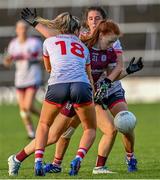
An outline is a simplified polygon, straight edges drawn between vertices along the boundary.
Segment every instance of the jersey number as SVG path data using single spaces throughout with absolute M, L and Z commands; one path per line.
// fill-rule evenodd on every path
M 74 42 L 72 42 L 71 45 L 71 50 L 70 48 L 71 53 L 81 58 L 84 58 L 84 49 L 81 45 L 81 44 Z M 61 54 L 64 55 L 66 55 L 67 54 L 66 45 L 65 41 L 59 41 L 54 43 L 57 45 L 60 45 L 61 50 Z

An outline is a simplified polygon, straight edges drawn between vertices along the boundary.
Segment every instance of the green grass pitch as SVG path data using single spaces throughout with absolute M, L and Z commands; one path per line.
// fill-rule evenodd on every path
M 101 133 L 98 129 L 96 141 L 88 153 L 83 163 L 78 176 L 72 178 L 84 178 L 117 179 L 151 179 L 160 178 L 160 104 L 136 104 L 134 105 L 129 105 L 129 109 L 136 114 L 138 121 L 136 129 L 136 139 L 135 150 L 136 156 L 138 160 L 138 172 L 132 173 L 128 173 L 126 167 L 124 160 L 124 150 L 120 133 L 117 137 L 112 151 L 110 155 L 108 160 L 107 165 L 110 169 L 117 172 L 117 174 L 96 175 L 92 175 L 92 170 L 94 166 L 96 160 L 97 150 L 98 143 L 101 136 Z M 7 165 L 7 160 L 8 156 L 20 150 L 23 146 L 29 142 L 29 140 L 27 140 L 24 128 L 20 120 L 17 106 L 8 106 L 4 105 L 0 107 L 0 179 L 9 178 L 13 178 L 8 176 Z M 55 179 L 60 178 L 64 179 L 71 178 L 68 174 L 70 161 L 74 158 L 78 145 L 81 133 L 81 128 L 79 128 L 73 137 L 63 162 L 63 172 L 58 174 L 47 174 L 45 178 Z M 33 169 L 34 163 L 33 155 L 24 161 L 19 172 L 19 176 L 14 178 L 35 178 Z M 54 151 L 54 145 L 53 145 L 46 149 L 45 157 L 45 161 L 48 162 L 52 159 Z

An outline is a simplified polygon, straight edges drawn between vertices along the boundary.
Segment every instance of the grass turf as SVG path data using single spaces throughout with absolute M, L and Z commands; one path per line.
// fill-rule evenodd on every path
M 110 155 L 108 160 L 107 165 L 110 169 L 117 172 L 117 174 L 96 175 L 92 175 L 92 170 L 94 166 L 96 160 L 97 150 L 98 143 L 102 134 L 98 130 L 96 140 L 94 144 L 83 162 L 78 176 L 74 177 L 70 177 L 68 174 L 70 161 L 74 158 L 82 131 L 81 128 L 77 130 L 72 139 L 63 162 L 63 172 L 58 174 L 47 174 L 44 178 L 50 178 L 56 179 L 60 178 L 64 179 L 71 178 L 83 178 L 118 179 L 151 179 L 160 178 L 160 158 L 159 153 L 160 145 L 159 141 L 160 135 L 160 104 L 137 104 L 133 105 L 129 105 L 129 109 L 136 114 L 138 121 L 137 126 L 135 131 L 136 137 L 135 151 L 138 162 L 138 172 L 132 173 L 128 173 L 126 167 L 124 160 L 124 150 L 120 133 L 117 137 L 112 151 Z M 20 119 L 18 109 L 16 106 L 4 105 L 0 107 L 0 179 L 8 178 L 12 178 L 8 176 L 7 163 L 7 159 L 11 154 L 15 153 L 21 149 L 25 145 L 30 141 L 27 140 L 25 131 Z M 34 163 L 33 155 L 24 161 L 19 172 L 19 176 L 13 178 L 35 178 L 33 168 Z M 55 145 L 53 145 L 46 149 L 45 157 L 45 161 L 48 162 L 52 159 Z

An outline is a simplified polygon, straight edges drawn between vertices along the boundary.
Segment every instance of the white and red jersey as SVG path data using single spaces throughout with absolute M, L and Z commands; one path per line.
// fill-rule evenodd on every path
M 39 39 L 30 37 L 29 39 L 28 37 L 24 43 L 20 43 L 18 40 L 18 38 L 14 38 L 10 43 L 8 47 L 8 53 L 11 57 L 11 58 L 14 62 L 16 67 L 15 80 L 15 85 L 17 88 L 21 88 L 26 87 L 33 85 L 39 85 L 41 82 L 41 68 L 39 63 L 40 59 L 42 56 L 42 44 L 40 40 Z
M 48 81 L 48 85 L 60 83 L 79 82 L 83 82 L 90 83 L 88 79 L 88 77 L 86 73 L 86 65 L 89 65 L 90 63 L 89 51 L 87 47 L 79 40 L 79 38 L 74 35 L 66 35 L 63 34 L 59 35 L 48 38 L 44 41 L 43 48 L 43 54 L 45 57 L 49 57 L 51 65 L 51 70 L 50 77 Z

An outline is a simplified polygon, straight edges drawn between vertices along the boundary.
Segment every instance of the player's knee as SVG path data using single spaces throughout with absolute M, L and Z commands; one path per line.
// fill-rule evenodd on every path
M 22 119 L 25 118 L 30 118 L 31 114 L 30 111 L 26 110 L 21 110 L 20 113 L 20 115 Z
M 59 135 L 55 135 L 53 136 L 49 136 L 48 138 L 47 145 L 49 145 L 57 143 L 57 142 L 59 139 Z
M 75 132 L 75 128 L 71 127 L 69 127 L 62 135 L 61 137 L 66 139 L 70 139 L 74 133 Z
M 105 133 L 106 134 L 108 135 L 106 136 L 114 137 L 117 133 L 117 129 L 113 126 L 109 128 L 108 128 Z
M 94 140 L 96 137 L 96 129 L 85 129 L 84 132 L 89 138 L 90 136 L 90 139 Z

